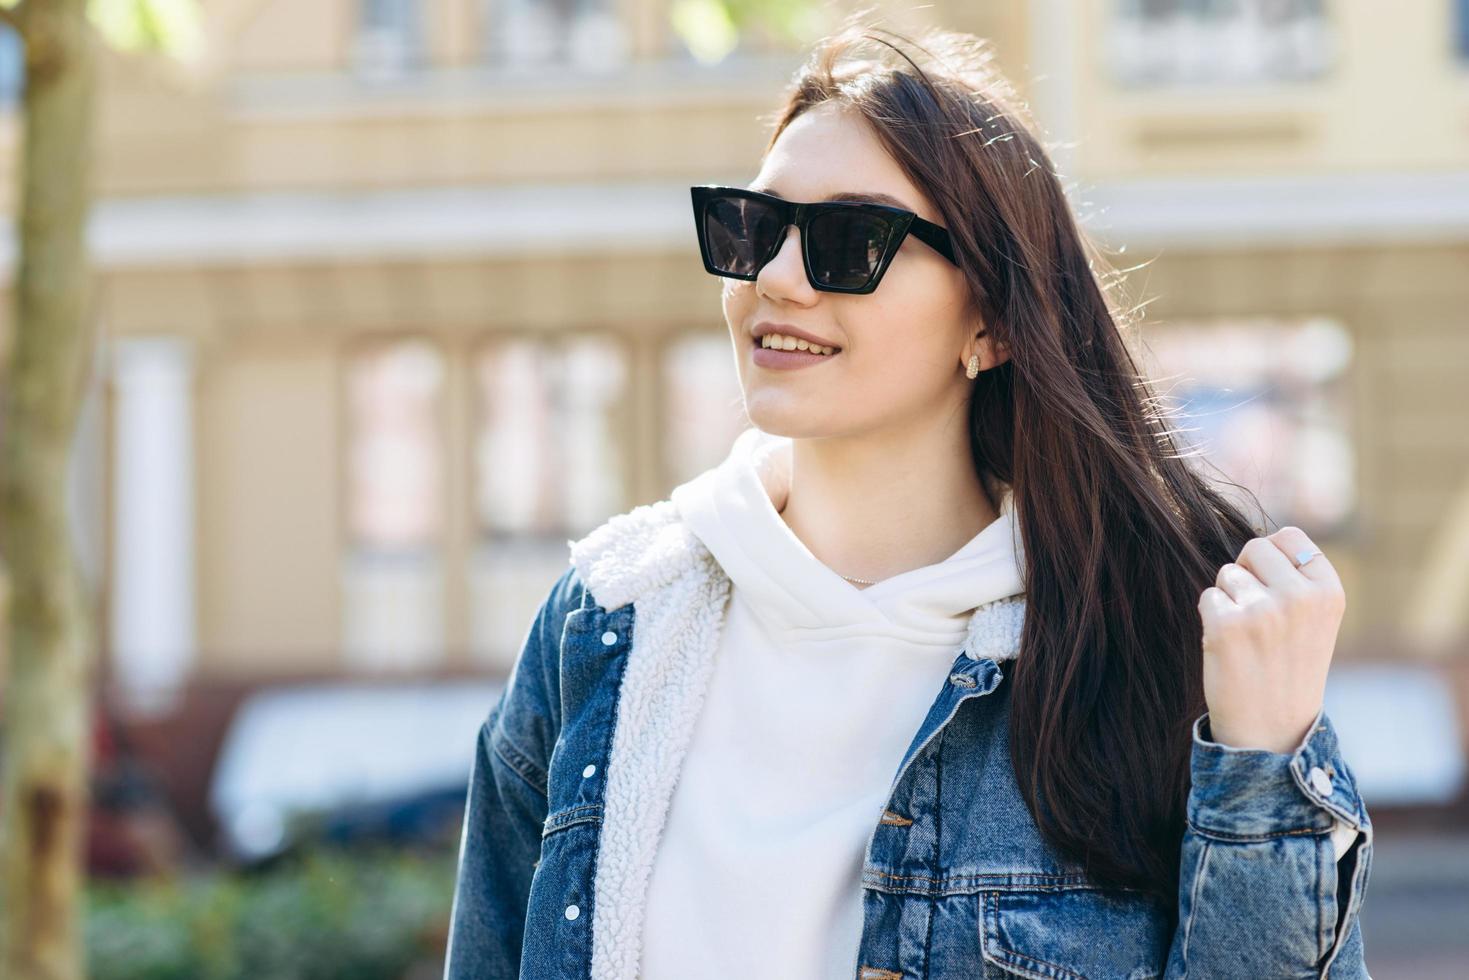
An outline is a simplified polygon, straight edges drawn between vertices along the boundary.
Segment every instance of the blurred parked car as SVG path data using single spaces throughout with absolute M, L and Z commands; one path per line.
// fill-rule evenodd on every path
M 1440 666 L 1406 662 L 1341 663 L 1332 667 L 1325 692 L 1325 706 L 1339 735 L 1343 754 L 1350 764 L 1371 813 L 1375 814 L 1398 808 L 1441 808 L 1464 800 L 1469 790 L 1469 765 L 1466 761 L 1466 736 L 1452 679 Z
M 300 845 L 327 840 L 352 843 L 382 841 L 403 844 L 457 839 L 476 735 L 503 686 L 500 682 L 454 680 L 450 682 L 414 682 L 397 686 L 343 682 L 307 683 L 258 691 L 241 702 L 226 731 L 210 783 L 209 804 L 218 824 L 221 847 L 227 857 L 244 864 L 266 861 Z

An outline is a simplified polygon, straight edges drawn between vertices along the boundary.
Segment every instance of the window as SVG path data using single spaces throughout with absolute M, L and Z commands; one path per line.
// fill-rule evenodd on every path
M 1307 80 L 1321 75 L 1330 64 L 1332 39 L 1323 0 L 1114 0 L 1109 56 L 1112 75 L 1122 84 L 1135 87 L 1292 81 Z
M 475 457 L 477 521 L 489 536 L 554 536 L 591 529 L 624 505 L 625 492 L 621 430 L 628 370 L 626 353 L 615 339 L 593 335 L 576 335 L 562 339 L 502 339 L 484 347 L 477 356 L 474 370 L 477 401 Z
M 442 433 L 444 364 L 441 352 L 426 340 L 406 339 L 370 345 L 353 353 L 348 360 L 346 384 L 346 466 L 348 551 L 343 572 L 344 647 L 349 664 L 366 668 L 416 668 L 436 662 L 443 656 L 444 592 L 441 559 L 444 453 Z
M 665 345 L 662 366 L 665 400 L 663 414 L 663 466 L 670 488 L 723 461 L 738 433 L 749 427 L 730 338 L 726 332 L 702 331 L 677 337 Z
M 511 68 L 526 68 L 547 65 L 564 65 L 595 70 L 619 67 L 627 60 L 627 37 L 612 0 L 483 0 L 486 60 Z
M 1356 499 L 1355 460 L 1350 421 L 1349 369 L 1352 358 L 1351 337 L 1339 323 L 1325 318 L 1283 319 L 1264 318 L 1178 322 L 1147 328 L 1145 358 L 1163 409 L 1179 413 L 1171 422 L 1180 452 L 1201 454 L 1230 480 L 1253 491 L 1274 526 L 1297 523 L 1314 536 L 1339 531 L 1352 515 Z M 1223 484 L 1220 490 L 1256 517 L 1254 504 L 1232 487 Z M 1213 480 L 1219 475 L 1207 466 L 1201 471 Z
M 594 334 L 575 334 L 562 337 L 498 337 L 476 352 L 473 363 L 474 411 L 473 435 L 474 513 L 480 535 L 471 572 L 471 642 L 477 658 L 506 668 L 513 661 L 525 629 L 551 583 L 566 569 L 568 540 L 578 538 L 628 506 L 629 361 L 625 348 L 615 338 Z
M 359 74 L 367 78 L 386 79 L 398 76 L 420 64 L 422 59 L 422 41 L 421 4 L 415 0 L 359 0 L 359 16 L 354 58 Z

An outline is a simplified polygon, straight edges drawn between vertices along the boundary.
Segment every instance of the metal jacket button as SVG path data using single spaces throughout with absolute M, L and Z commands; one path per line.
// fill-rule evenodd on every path
M 1309 772 L 1309 779 L 1313 788 L 1323 796 L 1329 796 L 1334 792 L 1334 787 L 1330 778 L 1320 766 L 1313 766 Z
M 580 912 L 579 907 L 575 904 L 570 904 L 565 911 L 565 917 L 569 920 L 574 920 L 579 917 Z
M 618 638 L 617 634 L 611 630 L 603 633 L 601 638 L 603 645 L 610 646 L 616 643 Z
M 596 768 L 595 764 L 588 764 L 582 772 L 583 778 L 588 778 L 595 774 Z

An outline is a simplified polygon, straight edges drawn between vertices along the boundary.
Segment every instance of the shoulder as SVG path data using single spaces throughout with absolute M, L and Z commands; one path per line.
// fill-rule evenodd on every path
M 693 563 L 704 549 L 679 517 L 670 500 L 663 500 L 612 516 L 582 538 L 567 540 L 571 562 L 550 586 L 531 622 L 515 664 L 515 673 L 544 667 L 549 682 L 568 620 L 579 611 L 612 612 L 669 580 Z
M 503 693 L 487 721 L 486 733 L 504 756 L 520 760 L 519 769 L 538 786 L 544 786 L 545 766 L 561 726 L 566 684 L 577 685 L 579 675 L 561 676 L 567 665 L 562 649 L 569 635 L 599 629 L 596 624 L 631 616 L 632 610 L 617 612 L 637 599 L 646 598 L 656 605 L 696 599 L 703 594 L 686 588 L 689 569 L 708 570 L 713 564 L 708 552 L 682 521 L 670 500 L 661 500 L 611 517 L 581 539 L 567 541 L 571 552 L 570 564 L 550 586 L 526 632 Z M 677 583 L 672 591 L 662 587 Z

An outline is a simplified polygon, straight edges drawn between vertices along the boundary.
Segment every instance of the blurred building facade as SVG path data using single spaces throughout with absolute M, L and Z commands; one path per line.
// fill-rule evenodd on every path
M 565 566 L 567 541 L 718 461 L 744 422 L 716 281 L 700 268 L 685 189 L 690 183 L 748 181 L 756 172 L 767 115 L 804 52 L 757 26 L 716 62 L 673 27 L 687 7 L 664 0 L 312 0 L 212 0 L 203 5 L 207 59 L 191 66 L 109 55 L 99 137 L 98 200 L 92 227 L 102 348 L 79 440 L 76 509 L 80 545 L 101 597 L 108 675 L 140 701 L 194 676 L 507 669 L 544 591 Z M 1461 656 L 1469 595 L 1469 263 L 1469 3 L 1354 4 L 1324 0 L 1219 5 L 1179 0 L 1007 0 L 893 12 L 898 26 L 936 23 L 986 36 L 1035 109 L 1084 224 L 1132 271 L 1127 289 L 1147 302 L 1143 330 L 1165 393 L 1190 411 L 1190 434 L 1232 477 L 1254 489 L 1275 521 L 1300 524 L 1330 551 L 1351 596 L 1339 657 Z M 0 157 L 13 195 L 17 119 L 0 118 Z M 15 50 L 0 43 L 0 76 Z

